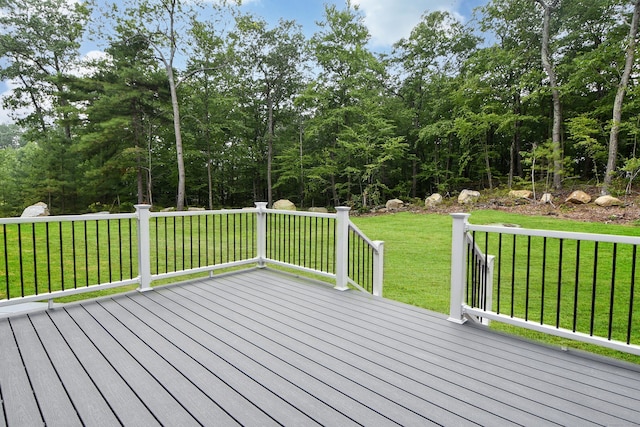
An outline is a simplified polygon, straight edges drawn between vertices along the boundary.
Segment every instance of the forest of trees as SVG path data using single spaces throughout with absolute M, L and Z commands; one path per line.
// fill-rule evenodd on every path
M 316 33 L 307 38 L 295 22 L 281 21 L 272 27 L 260 17 L 243 14 L 237 5 L 180 0 L 128 0 L 107 10 L 97 10 L 89 3 L 60 0 L 0 0 L 0 80 L 11 81 L 15 88 L 2 107 L 16 113 L 16 124 L 0 125 L 0 216 L 18 216 L 25 206 L 43 200 L 54 214 L 131 210 L 134 203 L 151 203 L 156 207 L 240 207 L 287 197 L 300 207 L 349 205 L 362 210 L 382 203 L 389 198 L 423 198 L 435 192 L 453 193 L 464 188 L 535 187 L 539 191 L 554 191 L 580 182 L 598 186 L 603 193 L 624 192 L 626 184 L 640 172 L 636 141 L 640 132 L 640 94 L 636 40 L 640 0 L 491 0 L 465 24 L 446 12 L 428 10 L 409 35 L 383 54 L 372 51 L 363 14 L 348 0 L 342 8 L 327 4 Z M 89 63 L 80 63 L 80 48 L 88 36 L 101 43 L 106 55 Z

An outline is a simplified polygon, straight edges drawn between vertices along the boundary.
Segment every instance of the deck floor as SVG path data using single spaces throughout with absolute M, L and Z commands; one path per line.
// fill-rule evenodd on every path
M 452 324 L 443 315 L 349 290 L 343 293 L 311 281 L 268 270 L 252 270 L 181 284 L 66 305 L 49 310 L 0 319 L 0 425 L 18 426 L 129 425 L 136 426 L 316 425 L 473 425 L 605 425 L 610 426 L 640 424 L 640 366 L 564 351 L 495 333 L 480 327 Z

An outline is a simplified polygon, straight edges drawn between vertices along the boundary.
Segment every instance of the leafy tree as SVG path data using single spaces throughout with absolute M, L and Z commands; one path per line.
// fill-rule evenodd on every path
M 61 95 L 65 90 L 63 82 L 60 78 L 75 73 L 79 65 L 79 48 L 90 14 L 90 10 L 85 3 L 62 0 L 43 0 L 35 2 L 30 0 L 3 0 L 0 5 L 0 79 L 13 81 L 17 86 L 9 96 L 5 98 L 5 108 L 15 111 L 27 109 L 32 110 L 25 118 L 18 118 L 18 122 L 26 126 L 32 126 L 44 132 L 57 120 L 63 119 L 64 110 L 55 109 L 66 105 L 66 100 Z M 70 130 L 68 125 L 65 129 L 66 137 L 70 138 Z
M 602 191 L 603 194 L 608 194 L 614 173 L 616 169 L 618 150 L 618 141 L 622 116 L 622 110 L 624 98 L 630 81 L 631 75 L 634 65 L 638 27 L 640 19 L 640 0 L 633 1 L 633 12 L 629 29 L 629 34 L 627 38 L 627 45 L 624 66 L 620 79 L 613 106 L 613 114 L 610 133 L 607 166 L 604 179 Z
M 424 178 L 433 178 L 439 185 L 441 176 L 437 171 L 444 169 L 440 163 L 444 156 L 440 152 L 440 144 L 434 143 L 446 137 L 446 130 L 437 124 L 449 120 L 447 111 L 451 111 L 450 85 L 451 77 L 457 73 L 465 59 L 476 46 L 478 39 L 471 34 L 470 29 L 466 28 L 449 13 L 438 11 L 423 15 L 421 22 L 416 25 L 407 39 L 402 39 L 394 45 L 394 63 L 398 63 L 400 75 L 404 76 L 398 92 L 412 118 L 411 128 L 407 130 L 407 137 L 412 151 L 412 196 L 416 196 L 419 176 L 418 161 L 422 164 L 423 170 L 429 165 L 429 171 Z M 429 127 L 429 132 L 420 132 L 424 127 Z M 432 153 L 432 159 L 428 159 L 428 151 Z M 443 133 L 433 132 L 437 129 L 442 129 Z
M 295 22 L 281 20 L 275 28 L 269 30 L 265 21 L 257 20 L 250 16 L 240 16 L 237 21 L 237 26 L 235 50 L 240 60 L 240 69 L 244 72 L 244 79 L 251 91 L 249 95 L 254 100 L 255 114 L 258 118 L 256 135 L 261 139 L 264 128 L 267 150 L 266 156 L 267 164 L 267 200 L 270 207 L 273 201 L 273 181 L 272 176 L 276 130 L 280 116 L 293 106 L 293 100 L 302 87 L 305 58 L 305 40 L 300 28 Z
M 165 70 L 170 92 L 175 142 L 175 152 L 177 164 L 177 182 L 176 207 L 180 211 L 185 207 L 186 187 L 186 178 L 183 141 L 181 126 L 178 88 L 183 81 L 176 72 L 176 63 L 178 54 L 189 57 L 192 43 L 188 38 L 192 33 L 184 30 L 186 26 L 198 19 L 202 9 L 202 5 L 195 1 L 171 0 L 142 0 L 127 3 L 123 15 L 118 15 L 118 8 L 114 5 L 113 10 L 119 31 L 125 33 L 134 33 L 146 40 Z M 227 3 L 223 1 L 212 6 L 215 10 L 219 10 Z
M 554 168 L 553 185 L 556 190 L 562 188 L 562 170 L 563 172 L 561 134 L 562 128 L 562 110 L 558 80 L 555 67 L 552 61 L 550 48 L 552 35 L 551 33 L 553 12 L 559 7 L 560 0 L 532 0 L 542 8 L 543 22 L 541 33 L 541 56 L 542 64 L 549 81 L 549 86 L 552 96 L 553 108 L 552 142 L 554 157 Z
M 117 200 L 123 194 L 140 203 L 152 203 L 152 159 L 153 131 L 157 129 L 160 115 L 159 100 L 169 100 L 166 84 L 145 38 L 123 33 L 120 40 L 113 40 L 106 50 L 110 57 L 96 65 L 97 73 L 75 84 L 75 94 L 85 103 L 84 113 L 86 117 L 82 134 L 75 149 L 85 160 L 82 165 L 84 177 L 83 184 L 92 189 L 86 192 L 93 195 L 87 202 L 111 203 L 117 194 Z

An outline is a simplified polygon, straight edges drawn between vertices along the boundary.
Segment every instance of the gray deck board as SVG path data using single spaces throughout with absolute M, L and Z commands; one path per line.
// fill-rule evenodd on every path
M 319 283 L 268 270 L 252 270 L 190 282 L 66 305 L 50 310 L 0 319 L 0 394 L 3 411 L 0 426 L 63 425 L 261 425 L 455 425 L 640 425 L 640 367 L 604 358 L 585 356 L 493 332 L 487 328 L 449 323 L 443 315 L 353 291 L 340 292 Z
M 413 341 L 398 339 L 411 328 L 401 324 L 393 336 L 381 334 L 376 329 L 357 326 L 350 326 L 357 340 L 345 344 L 357 344 L 363 347 L 378 348 L 387 349 L 391 357 L 406 367 L 411 365 L 416 355 L 406 356 L 406 351 L 395 350 L 399 340 L 402 348 L 418 349 L 429 359 L 418 360 L 418 365 L 430 364 L 432 374 L 453 382 L 456 375 L 465 375 L 464 387 L 475 393 L 481 393 L 488 387 L 494 389 L 487 392 L 491 400 L 499 400 L 520 408 L 529 406 L 537 414 L 545 407 L 545 417 L 560 422 L 571 421 L 567 412 L 581 415 L 574 421 L 582 423 L 596 422 L 607 423 L 611 422 L 610 417 L 599 412 L 612 404 L 618 405 L 618 415 L 630 420 L 640 419 L 640 413 L 637 408 L 629 409 L 620 404 L 622 400 L 631 405 L 635 400 L 627 398 L 627 394 L 638 393 L 637 389 L 618 389 L 614 394 L 598 386 L 593 397 L 582 392 L 584 388 L 579 384 L 574 387 L 568 378 L 556 385 L 552 380 L 558 375 L 545 374 L 541 365 L 534 371 L 538 376 L 522 374 L 518 365 L 499 366 L 468 357 L 465 347 L 447 348 L 438 352 L 438 343 L 442 338 L 430 342 L 426 336 L 416 336 Z M 334 300 L 325 305 L 316 297 L 312 305 L 299 308 L 300 312 L 308 313 L 325 308 L 333 307 L 333 313 L 337 310 Z M 371 321 L 382 327 L 390 327 L 390 323 L 395 319 L 382 319 L 378 318 Z M 273 303 L 282 296 L 286 298 L 287 292 L 280 292 L 272 295 Z M 344 313 L 357 320 L 358 316 L 346 306 Z M 279 318 L 288 319 L 296 317 L 289 313 L 280 313 Z M 417 371 L 406 373 L 414 378 L 419 378 Z M 483 402 L 483 408 L 490 409 L 491 402 Z M 315 326 L 310 326 L 309 335 L 314 333 Z M 317 322 L 326 323 L 321 317 L 316 317 Z M 361 322 L 366 323 L 367 317 L 363 317 Z M 521 393 L 523 388 L 527 388 L 526 394 Z M 369 317 L 376 315 L 372 310 Z M 547 380 L 538 380 L 541 376 Z M 442 385 L 437 388 L 443 390 Z

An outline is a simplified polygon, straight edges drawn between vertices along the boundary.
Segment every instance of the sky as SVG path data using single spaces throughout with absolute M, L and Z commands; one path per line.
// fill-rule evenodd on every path
M 389 50 L 393 44 L 402 38 L 406 38 L 425 12 L 446 11 L 451 13 L 463 22 L 467 22 L 472 16 L 473 8 L 486 4 L 489 0 L 351 0 L 353 5 L 357 5 L 364 16 L 364 21 L 369 29 L 371 36 L 370 48 L 375 51 L 382 51 Z M 273 26 L 281 19 L 294 20 L 303 27 L 303 32 L 309 37 L 319 29 L 315 23 L 323 19 L 325 4 L 334 4 L 340 9 L 344 8 L 347 0 L 243 0 L 242 10 L 263 19 Z M 8 112 L 0 106 L 0 124 L 7 124 L 12 122 Z M 12 86 L 9 82 L 0 82 L 0 97 L 10 92 Z M 95 55 L 94 46 L 85 46 L 83 54 Z

